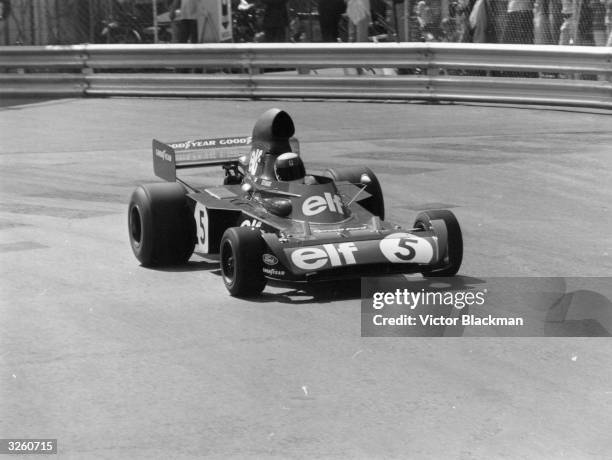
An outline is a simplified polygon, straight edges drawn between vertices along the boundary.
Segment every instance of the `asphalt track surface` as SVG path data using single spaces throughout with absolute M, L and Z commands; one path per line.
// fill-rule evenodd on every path
M 221 101 L 166 99 L 69 99 L 23 105 L 6 104 L 0 111 L 1 206 L 0 210 L 1 314 L 0 437 L 58 438 L 60 458 L 522 458 L 611 458 L 612 448 L 612 341 L 608 338 L 360 338 L 359 292 L 348 283 L 304 293 L 288 287 L 268 287 L 259 301 L 236 300 L 227 295 L 215 263 L 194 258 L 185 269 L 152 270 L 139 267 L 127 239 L 126 214 L 128 197 L 137 183 L 154 182 L 150 148 L 152 137 L 167 141 L 250 133 L 254 119 L 268 107 L 279 106 L 293 115 L 307 168 L 316 170 L 347 164 L 368 164 L 382 181 L 389 218 L 410 225 L 419 209 L 446 206 L 455 212 L 464 228 L 465 254 L 462 276 L 612 276 L 612 120 L 610 113 L 523 107 L 275 101 Z M 220 169 L 197 173 L 202 184 L 220 184 Z

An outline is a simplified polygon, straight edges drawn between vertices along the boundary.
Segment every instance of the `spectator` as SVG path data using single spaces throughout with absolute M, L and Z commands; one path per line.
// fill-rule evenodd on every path
M 199 43 L 198 24 L 198 17 L 200 14 L 200 0 L 173 0 L 170 10 L 170 20 L 179 22 L 177 28 L 178 36 L 177 41 L 180 43 Z
M 534 8 L 534 19 L 536 24 L 535 29 L 535 43 L 540 44 L 558 44 L 560 29 L 563 21 L 562 8 L 562 4 L 560 0 L 536 0 Z
M 10 0 L 0 0 L 0 20 L 2 20 L 7 19 L 10 13 Z
M 509 0 L 507 10 L 507 18 L 505 27 L 503 33 L 502 43 L 525 44 L 533 44 L 534 40 L 533 6 L 533 0 Z
M 420 0 L 417 4 L 415 9 L 417 21 L 420 27 L 421 35 L 423 41 L 437 41 L 441 38 L 442 32 L 440 27 L 441 23 L 441 11 L 440 2 L 437 0 Z
M 318 0 L 317 5 L 319 15 L 319 19 L 322 37 L 322 42 L 337 42 L 339 38 L 339 23 L 343 13 L 346 11 L 346 7 L 345 0 Z
M 451 17 L 454 16 L 455 30 L 454 35 L 459 42 L 468 43 L 472 42 L 472 33 L 469 18 L 476 2 L 476 0 L 459 0 L 453 4 L 452 10 L 449 11 Z
M 264 32 L 264 42 L 287 42 L 287 29 L 289 22 L 287 7 L 288 0 L 261 0 L 261 2 L 264 6 L 263 22 L 262 24 Z
M 606 46 L 612 46 L 612 40 L 611 42 L 612 36 L 612 0 L 605 0 L 605 18 L 604 22 L 606 27 L 606 31 L 608 39 Z
M 572 0 L 562 0 L 562 13 L 563 21 L 560 28 L 559 33 L 559 45 L 568 45 L 573 44 L 573 30 L 574 26 L 573 17 L 574 6 Z
M 372 24 L 372 28 L 371 32 L 373 36 L 379 35 L 388 34 L 388 29 L 386 25 L 387 11 L 388 4 L 383 0 L 370 0 L 371 9 L 370 12 Z
M 494 14 L 491 0 L 477 0 L 472 9 L 469 18 L 470 29 L 473 43 L 496 43 L 496 36 L 493 17 Z
M 574 44 L 582 46 L 590 46 L 594 45 L 593 26 L 593 12 L 591 6 L 592 2 L 588 0 L 580 0 L 578 4 L 577 12 L 578 16 L 578 26 L 576 31 L 575 29 L 575 35 Z
M 600 0 L 562 0 L 562 12 L 564 20 L 560 30 L 559 45 L 569 45 L 590 46 L 595 44 L 594 28 L 600 31 L 603 27 L 602 20 L 605 21 L 602 15 L 601 9 L 598 4 Z M 598 17 L 593 17 L 595 13 Z
M 368 41 L 368 28 L 370 20 L 370 0 L 348 0 L 346 11 L 349 21 L 349 31 L 350 41 L 363 42 Z
M 607 37 L 605 20 L 606 18 L 606 6 L 603 0 L 591 0 L 592 20 L 592 24 L 593 38 L 595 46 L 606 46 Z

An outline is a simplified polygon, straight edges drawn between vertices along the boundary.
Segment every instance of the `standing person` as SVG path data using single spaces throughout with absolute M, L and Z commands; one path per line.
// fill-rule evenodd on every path
M 439 1 L 431 0 L 422 0 L 417 3 L 415 10 L 418 22 L 421 29 L 422 41 L 438 41 L 442 34 L 440 26 L 441 24 L 441 6 Z
M 288 0 L 261 0 L 261 2 L 264 6 L 263 24 L 262 24 L 264 31 L 264 38 L 265 42 L 287 42 L 287 28 L 289 23 L 287 7 Z
M 346 11 L 349 21 L 349 41 L 362 42 L 368 42 L 368 29 L 371 17 L 370 6 L 370 0 L 348 0 Z
M 339 38 L 339 22 L 343 14 L 346 10 L 346 5 L 345 0 L 318 0 L 317 5 L 319 15 L 319 19 L 322 37 L 322 42 L 337 42 Z
M 7 19 L 10 13 L 10 0 L 0 0 L 0 20 L 2 20 Z
M 503 43 L 524 44 L 534 44 L 534 13 L 533 15 L 534 4 L 533 0 L 509 0 L 507 10 L 506 26 L 503 32 Z
M 557 44 L 559 41 L 559 32 L 564 18 L 562 14 L 562 4 L 561 0 L 536 0 L 534 8 L 535 34 L 535 44 Z
M 592 22 L 592 27 L 593 41 L 595 46 L 606 46 L 607 37 L 605 20 L 606 16 L 606 6 L 604 0 L 591 0 Z
M 200 11 L 200 0 L 173 0 L 170 10 L 170 19 L 173 21 L 178 21 L 178 37 L 177 41 L 180 43 L 199 43 L 198 24 L 198 18 Z

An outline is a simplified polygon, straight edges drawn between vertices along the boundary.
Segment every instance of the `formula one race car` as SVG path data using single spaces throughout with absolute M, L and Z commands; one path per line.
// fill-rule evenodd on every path
M 381 187 L 374 173 L 367 167 L 351 167 L 326 170 L 322 175 L 307 175 L 299 153 L 299 144 L 293 136 L 295 129 L 291 118 L 285 111 L 270 109 L 257 120 L 251 137 L 233 137 L 166 143 L 153 140 L 153 158 L 155 175 L 170 182 L 137 186 L 131 197 L 128 214 L 129 237 L 135 257 L 145 266 L 160 266 L 186 263 L 194 252 L 204 256 L 218 254 L 223 281 L 231 295 L 246 297 L 260 295 L 269 279 L 291 282 L 308 282 L 397 273 L 421 273 L 426 276 L 450 276 L 456 274 L 462 262 L 463 246 L 460 227 L 454 215 L 448 210 L 423 211 L 417 216 L 412 228 L 406 229 L 384 220 L 384 202 Z M 224 185 L 208 188 L 196 188 L 177 177 L 178 169 L 220 165 L 225 171 Z

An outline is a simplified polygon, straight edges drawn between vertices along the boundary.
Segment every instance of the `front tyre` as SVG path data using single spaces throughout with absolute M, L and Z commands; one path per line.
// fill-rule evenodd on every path
M 186 194 L 184 187 L 177 183 L 158 183 L 138 186 L 131 196 L 128 211 L 128 229 L 131 246 L 135 256 L 144 266 L 152 267 L 184 264 L 188 261 L 193 252 L 195 244 L 195 221 L 188 208 Z
M 416 219 L 413 228 L 433 231 L 438 238 L 440 247 L 444 252 L 440 262 L 436 267 L 422 272 L 423 276 L 432 277 L 453 276 L 458 272 L 462 262 L 463 252 L 463 246 L 462 233 L 458 222 L 455 216 L 451 211 L 445 210 L 427 210 L 419 214 Z
M 266 281 L 263 271 L 263 264 L 262 257 L 266 246 L 259 230 L 248 227 L 230 227 L 224 232 L 220 244 L 220 267 L 225 285 L 230 294 L 235 297 L 254 297 L 260 294 L 265 287 Z

